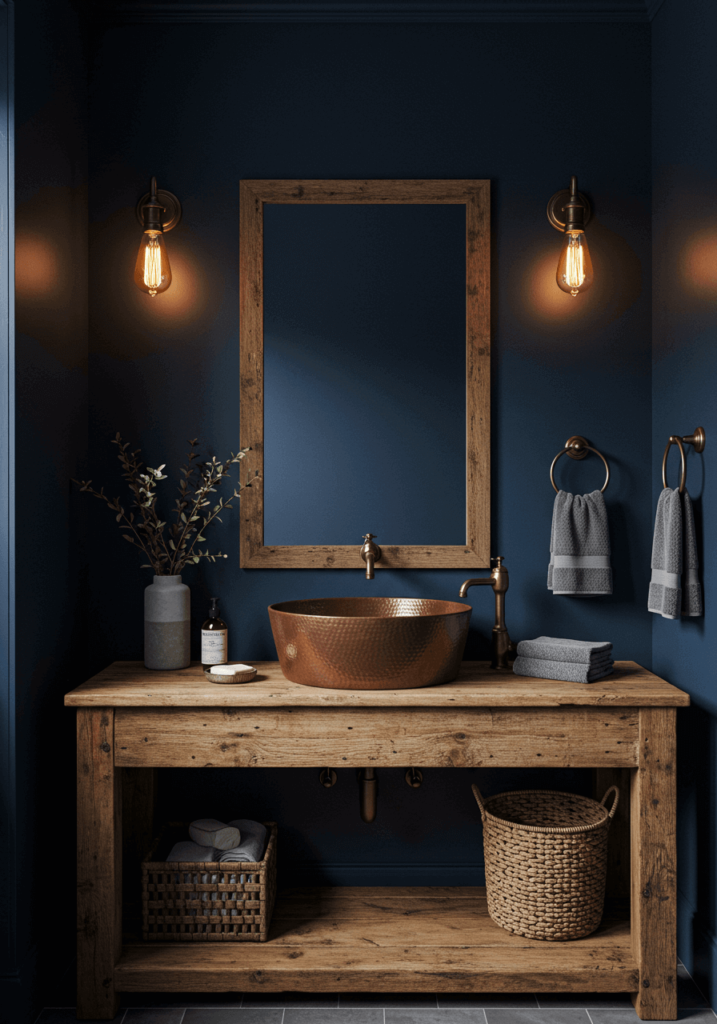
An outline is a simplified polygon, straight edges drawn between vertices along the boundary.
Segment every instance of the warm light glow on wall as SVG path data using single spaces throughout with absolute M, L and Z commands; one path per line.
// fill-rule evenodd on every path
M 55 249 L 47 239 L 39 236 L 17 234 L 15 253 L 15 277 L 16 289 L 19 296 L 28 298 L 45 296 L 51 294 L 59 284 L 61 273 L 59 257 Z
M 717 296 L 717 229 L 712 228 L 702 230 L 694 234 L 684 243 L 680 256 L 680 269 L 685 288 L 694 294 L 705 296 Z

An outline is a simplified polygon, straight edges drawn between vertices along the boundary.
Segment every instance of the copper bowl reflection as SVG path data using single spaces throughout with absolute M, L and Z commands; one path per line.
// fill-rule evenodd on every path
M 269 606 L 269 616 L 282 672 L 291 682 L 318 687 L 361 690 L 415 688 L 448 682 L 456 678 L 462 661 L 472 609 L 470 605 L 447 601 L 412 598 L 367 598 L 315 599 L 285 602 Z

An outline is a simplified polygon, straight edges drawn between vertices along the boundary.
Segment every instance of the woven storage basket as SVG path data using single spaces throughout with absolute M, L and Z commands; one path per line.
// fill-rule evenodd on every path
M 610 822 L 617 808 L 619 793 L 617 787 L 610 787 L 601 802 L 573 794 L 549 791 L 519 791 L 500 794 L 484 800 L 477 786 L 471 787 L 482 814 L 488 911 L 492 919 L 506 930 L 526 937 L 551 941 L 571 940 L 587 936 L 598 927 L 603 913 L 607 859 L 607 841 Z M 614 793 L 614 800 L 609 813 L 604 803 Z
M 269 831 L 269 840 L 263 861 L 257 862 L 214 863 L 170 863 L 152 860 L 158 848 L 169 850 L 170 844 L 164 835 L 157 840 L 142 865 L 142 893 L 143 937 L 145 941 L 266 941 L 275 901 L 277 827 L 275 822 L 263 822 Z

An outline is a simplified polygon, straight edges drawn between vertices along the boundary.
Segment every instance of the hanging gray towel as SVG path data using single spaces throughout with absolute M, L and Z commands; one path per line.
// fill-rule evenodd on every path
M 698 564 L 693 510 L 691 500 L 686 490 L 681 497 L 678 489 L 663 488 L 659 496 L 656 514 L 651 565 L 652 571 L 648 600 L 648 610 L 668 619 L 678 619 L 682 615 L 699 617 L 702 613 L 702 601 L 701 588 L 698 577 Z
M 597 490 L 585 495 L 574 495 L 560 490 L 556 496 L 554 503 L 551 537 L 551 554 L 548 572 L 548 587 L 554 594 L 573 595 L 608 595 L 612 593 L 612 572 L 610 560 L 610 545 L 606 506 L 601 491 Z

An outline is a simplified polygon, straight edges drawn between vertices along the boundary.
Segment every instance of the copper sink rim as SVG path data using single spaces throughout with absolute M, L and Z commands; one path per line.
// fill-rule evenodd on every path
M 364 621 L 374 621 L 410 619 L 423 619 L 444 618 L 464 614 L 467 610 L 472 611 L 473 605 L 437 598 L 395 597 L 364 597 L 343 597 L 315 598 L 284 601 L 267 606 L 269 612 L 277 612 L 283 615 L 307 615 L 316 620 L 322 619 L 333 620 L 358 619 Z M 383 600 L 429 601 L 453 606 L 454 611 L 438 612 L 421 615 L 354 615 L 350 616 L 342 615 L 317 614 L 300 610 L 290 611 L 285 609 L 281 605 L 304 605 L 322 601 L 344 601 Z

